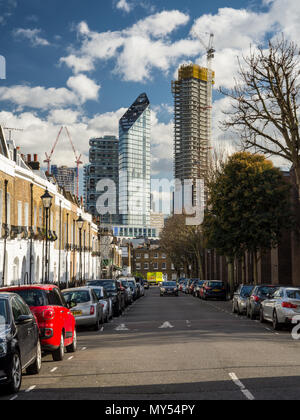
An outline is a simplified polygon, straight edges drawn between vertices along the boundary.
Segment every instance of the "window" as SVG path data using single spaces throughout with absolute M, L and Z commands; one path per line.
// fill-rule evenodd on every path
M 155 253 L 154 256 L 155 259 L 158 259 L 159 257 L 158 253 Z
M 144 259 L 149 259 L 149 254 L 147 253 L 148 254 L 144 254 Z
M 141 258 L 141 254 L 137 254 L 136 257 L 136 259 L 140 259 Z
M 136 269 L 139 270 L 141 269 L 141 264 L 140 263 L 136 263 Z
M 18 226 L 22 226 L 23 225 L 22 222 L 22 202 L 20 201 L 19 200 L 17 204 L 18 208 L 18 215 L 17 213 L 18 221 Z
M 60 294 L 57 289 L 54 289 L 50 291 L 48 295 L 49 304 L 51 305 L 58 306 L 64 306 L 63 302 L 61 298 Z
M 153 268 L 154 266 L 154 270 L 158 270 L 158 263 L 154 263 Z
M 166 259 L 166 254 L 164 252 L 162 255 L 163 260 L 164 259 Z
M 147 270 L 149 269 L 149 264 L 148 263 L 144 263 L 144 269 Z
M 29 226 L 29 207 L 28 203 L 25 203 L 24 210 L 24 226 L 27 227 Z
M 162 269 L 165 270 L 167 269 L 167 267 L 166 263 L 162 263 Z

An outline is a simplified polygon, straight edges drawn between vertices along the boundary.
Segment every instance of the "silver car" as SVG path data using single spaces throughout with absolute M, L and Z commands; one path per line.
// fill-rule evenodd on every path
M 286 287 L 281 287 L 275 292 L 273 296 L 268 296 L 268 299 L 267 299 L 261 303 L 260 316 L 261 322 L 272 322 L 274 330 L 279 330 L 282 326 L 287 325 L 291 325 L 294 317 L 300 315 L 300 288 Z
M 94 327 L 94 331 L 99 331 L 104 321 L 103 307 L 99 301 L 97 296 L 92 287 L 80 287 L 62 291 L 62 294 L 66 302 L 70 307 L 76 321 L 76 325 L 79 326 Z
M 108 297 L 107 291 L 103 287 L 99 286 L 92 286 L 92 288 L 96 294 L 99 300 L 99 301 L 103 307 L 103 311 L 104 321 L 106 323 L 113 318 L 113 305 L 112 298 Z

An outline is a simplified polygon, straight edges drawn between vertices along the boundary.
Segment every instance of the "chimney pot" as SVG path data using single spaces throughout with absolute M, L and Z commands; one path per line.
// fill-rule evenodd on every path
M 28 164 L 29 163 L 31 162 L 31 154 L 28 154 L 27 157 Z

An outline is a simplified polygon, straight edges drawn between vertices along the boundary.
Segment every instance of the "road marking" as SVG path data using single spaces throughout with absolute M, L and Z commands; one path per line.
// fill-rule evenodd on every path
M 71 360 L 75 357 L 73 356 L 71 356 L 67 359 L 70 360 Z
M 84 347 L 80 350 L 83 351 L 87 349 L 87 347 Z
M 229 375 L 232 380 L 235 384 L 235 385 L 241 389 L 241 391 L 243 394 L 247 399 L 252 401 L 256 399 L 255 398 L 251 393 L 249 390 L 247 390 L 243 383 L 239 380 L 235 373 L 230 373 Z
M 168 322 L 164 322 L 159 328 L 160 329 L 175 328 L 174 327 L 171 323 L 167 321 Z
M 101 332 L 103 332 L 104 331 L 104 327 L 102 327 L 100 331 Z
M 29 387 L 26 391 L 25 389 L 25 393 L 28 393 L 32 391 L 36 388 L 36 385 Z
M 50 373 L 54 373 L 58 368 L 59 367 L 54 367 L 50 372 Z
M 18 397 L 18 395 L 14 395 L 11 399 L 10 397 L 10 401 L 16 400 Z
M 120 325 L 116 327 L 115 331 L 129 331 L 129 330 L 126 326 L 125 324 L 120 324 Z
M 191 325 L 191 321 L 187 320 L 186 323 L 188 328 L 191 328 L 192 324 Z

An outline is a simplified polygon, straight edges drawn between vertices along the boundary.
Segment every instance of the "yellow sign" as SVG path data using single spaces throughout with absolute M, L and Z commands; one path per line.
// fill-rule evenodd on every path
M 147 273 L 147 279 L 149 283 L 153 283 L 157 284 L 158 283 L 163 282 L 163 273 L 159 272 L 155 272 L 151 273 Z

